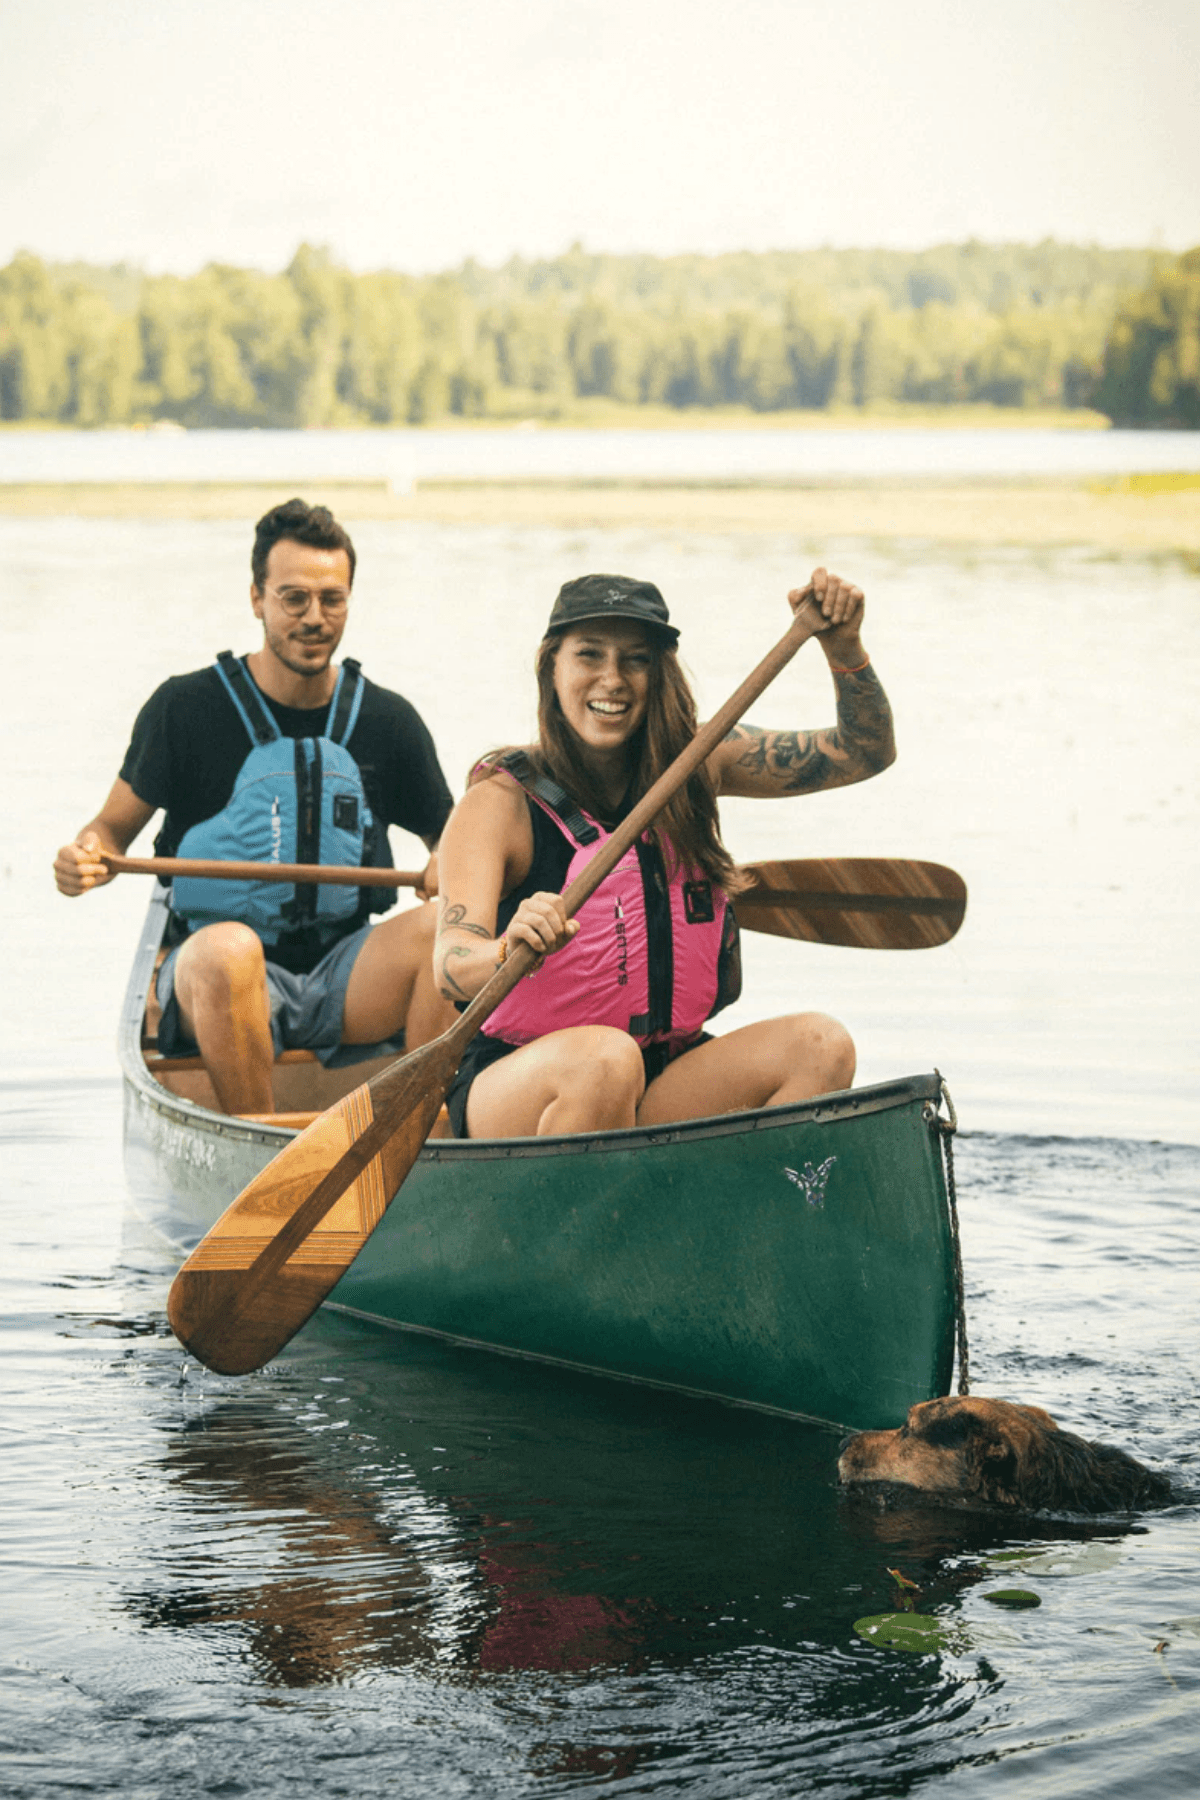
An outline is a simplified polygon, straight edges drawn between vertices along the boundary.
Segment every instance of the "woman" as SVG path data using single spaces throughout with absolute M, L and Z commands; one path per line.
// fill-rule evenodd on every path
M 737 885 L 734 865 L 719 836 L 717 794 L 770 798 L 814 792 L 868 779 L 895 759 L 890 708 L 862 643 L 863 594 L 859 588 L 817 568 L 808 587 L 787 596 L 795 612 L 810 593 L 826 622 L 819 639 L 836 682 L 837 725 L 817 732 L 771 731 L 740 723 L 570 922 L 559 893 L 696 732 L 695 704 L 674 652 L 678 636 L 657 587 L 623 577 L 586 576 L 563 586 L 538 653 L 539 745 L 486 758 L 447 824 L 440 846 L 440 918 L 434 970 L 442 993 L 462 1006 L 476 995 L 517 942 L 547 959 L 499 1005 L 468 1049 L 447 1100 L 455 1133 L 477 1137 L 559 1134 L 644 1125 L 802 1100 L 851 1085 L 856 1053 L 845 1028 L 824 1014 L 808 1013 L 762 1021 L 711 1039 L 702 1024 L 738 993 L 736 928 L 726 901 Z

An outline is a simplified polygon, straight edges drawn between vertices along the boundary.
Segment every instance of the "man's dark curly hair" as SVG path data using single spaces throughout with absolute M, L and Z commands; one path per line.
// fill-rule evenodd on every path
M 281 540 L 289 540 L 323 550 L 344 550 L 348 557 L 352 586 L 356 564 L 356 554 L 349 535 L 325 506 L 311 506 L 299 498 L 293 498 L 270 509 L 257 523 L 252 553 L 252 574 L 255 587 L 260 593 L 265 585 L 268 558 L 274 545 Z

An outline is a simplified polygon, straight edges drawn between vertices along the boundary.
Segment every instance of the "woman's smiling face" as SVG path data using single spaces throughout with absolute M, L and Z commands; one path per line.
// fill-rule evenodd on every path
M 635 621 L 602 619 L 586 622 L 563 633 L 554 666 L 554 686 L 565 720 L 585 747 L 599 752 L 621 750 L 646 717 L 654 654 L 645 629 Z

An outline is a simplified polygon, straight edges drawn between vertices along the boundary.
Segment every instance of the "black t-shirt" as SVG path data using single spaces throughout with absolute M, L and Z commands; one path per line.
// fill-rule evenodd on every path
M 166 813 L 154 845 L 157 855 L 173 856 L 186 830 L 223 810 L 231 797 L 238 773 L 252 747 L 248 732 L 214 667 L 165 680 L 140 710 L 119 775 L 145 804 L 163 808 Z M 414 707 L 401 696 L 364 678 L 360 712 L 346 747 L 358 765 L 371 812 L 381 825 L 370 861 L 386 867 L 393 862 L 382 825 L 393 824 L 426 840 L 439 837 L 453 804 L 430 733 Z M 329 707 L 302 709 L 282 705 L 262 695 L 285 738 L 321 736 Z M 320 946 L 283 941 L 269 952 L 272 960 L 300 972 L 313 965 L 330 941 Z M 338 935 L 358 929 L 370 913 L 384 911 L 396 898 L 388 889 L 363 890 L 359 910 Z

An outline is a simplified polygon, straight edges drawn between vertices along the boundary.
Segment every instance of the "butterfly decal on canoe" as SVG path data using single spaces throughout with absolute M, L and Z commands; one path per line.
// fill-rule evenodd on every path
M 837 1160 L 836 1156 L 831 1156 L 815 1168 L 811 1161 L 805 1163 L 802 1172 L 786 1166 L 783 1173 L 802 1190 L 809 1205 L 815 1207 L 824 1207 L 825 1190 L 830 1171 Z

